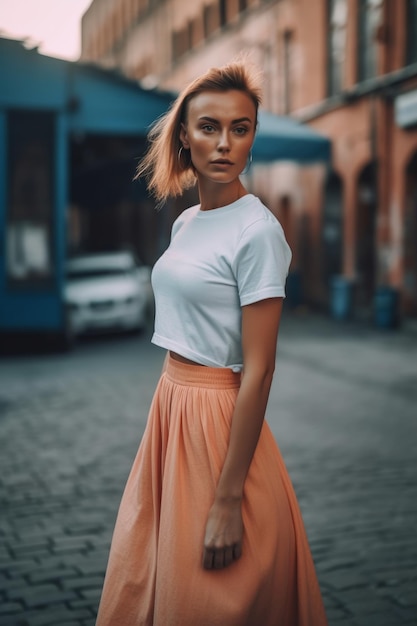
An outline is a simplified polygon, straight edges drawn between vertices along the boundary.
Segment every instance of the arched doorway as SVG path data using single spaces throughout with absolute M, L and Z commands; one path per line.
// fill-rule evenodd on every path
M 406 199 L 403 240 L 404 242 L 404 305 L 405 313 L 412 316 L 417 316 L 417 153 L 415 153 L 408 165 L 406 171 Z
M 377 188 L 376 163 L 372 162 L 365 166 L 358 178 L 357 197 L 356 232 L 356 261 L 357 283 L 356 301 L 358 306 L 364 308 L 369 308 L 372 304 L 375 290 L 376 270 L 376 225 L 377 203 Z
M 330 278 L 335 275 L 341 274 L 343 269 L 343 184 L 339 175 L 335 172 L 331 171 L 328 176 L 325 184 L 322 223 L 322 277 L 323 283 L 327 289 L 329 285 Z

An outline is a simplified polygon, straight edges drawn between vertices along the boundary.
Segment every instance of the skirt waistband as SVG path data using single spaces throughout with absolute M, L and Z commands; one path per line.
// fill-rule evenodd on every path
M 187 386 L 192 386 L 212 388 L 239 388 L 241 381 L 241 373 L 235 373 L 229 368 L 219 368 L 183 363 L 174 359 L 168 355 L 165 371 L 167 378 L 176 383 Z

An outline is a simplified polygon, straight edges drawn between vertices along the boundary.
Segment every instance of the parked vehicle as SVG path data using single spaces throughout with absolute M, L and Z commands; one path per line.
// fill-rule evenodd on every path
M 65 299 L 69 334 L 74 337 L 86 333 L 98 333 L 112 331 L 134 331 L 142 329 L 146 324 L 148 315 L 152 305 L 152 292 L 150 282 L 151 269 L 139 263 L 131 252 L 110 252 L 84 255 L 71 258 L 67 261 L 66 274 Z

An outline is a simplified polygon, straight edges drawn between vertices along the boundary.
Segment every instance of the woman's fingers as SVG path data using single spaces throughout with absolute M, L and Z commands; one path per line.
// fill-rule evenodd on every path
M 213 565 L 214 569 L 222 569 L 224 566 L 224 550 L 222 549 L 218 549 L 214 551 Z
M 222 569 L 230 565 L 241 556 L 241 545 L 239 544 L 234 545 L 236 546 L 220 548 L 205 548 L 203 558 L 203 567 L 206 569 Z
M 233 554 L 234 550 L 233 547 L 228 547 L 224 549 L 224 567 L 226 567 L 230 565 L 233 562 L 234 558 Z
M 242 553 L 242 548 L 241 543 L 239 543 L 234 545 L 233 548 L 233 559 L 236 560 L 240 558 Z

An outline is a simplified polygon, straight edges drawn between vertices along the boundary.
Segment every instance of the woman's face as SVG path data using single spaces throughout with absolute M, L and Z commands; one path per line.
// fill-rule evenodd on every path
M 228 183 L 235 181 L 245 167 L 248 155 L 253 142 L 256 128 L 256 111 L 254 103 L 246 93 L 238 90 L 223 91 L 206 91 L 195 96 L 188 104 L 187 118 L 182 127 L 180 137 L 183 147 L 190 150 L 191 158 L 198 178 L 202 177 L 213 182 Z

